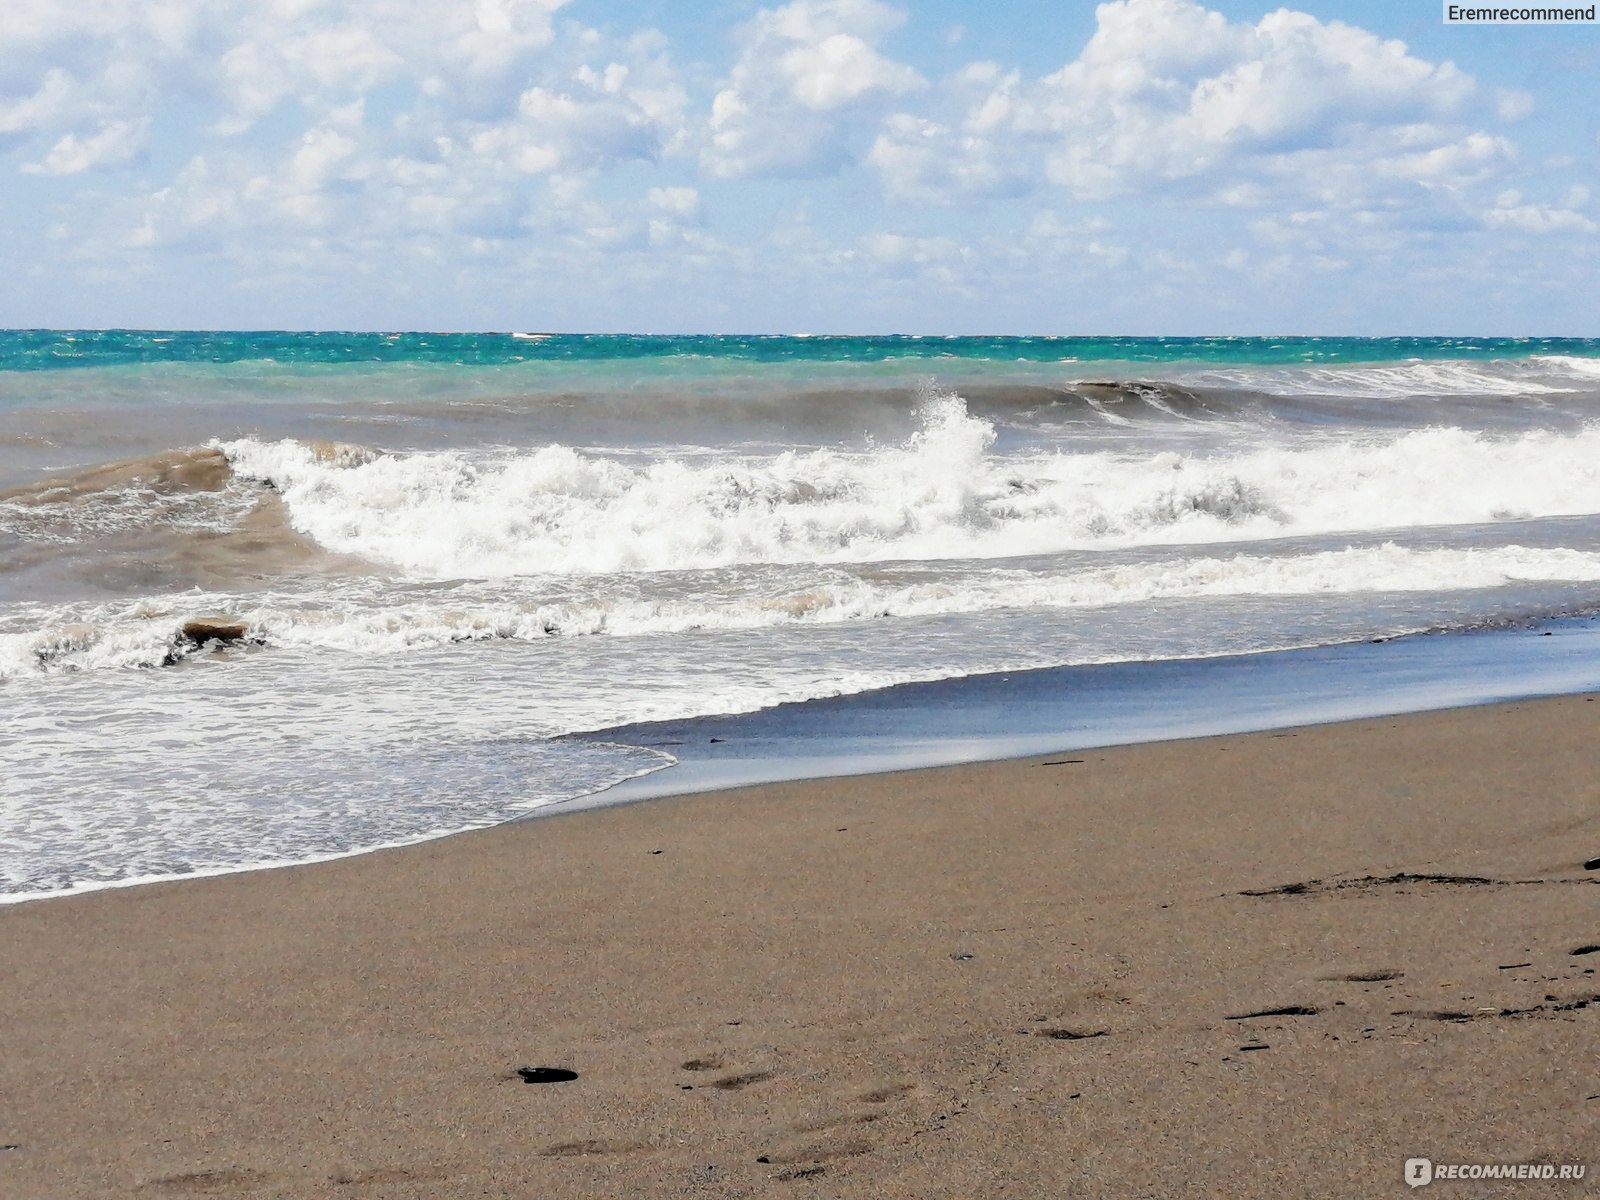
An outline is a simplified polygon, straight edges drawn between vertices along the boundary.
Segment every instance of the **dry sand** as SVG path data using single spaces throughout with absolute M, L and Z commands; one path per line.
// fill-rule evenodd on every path
M 1584 1194 L 1600 1175 L 1600 872 L 1582 865 L 1600 854 L 1600 704 L 1585 697 L 888 775 L 765 787 L 572 814 L 323 865 L 81 895 L 0 909 L 0 1197 L 942 1197 L 1402 1195 L 1403 1159 L 1588 1163 L 1585 1183 L 1435 1184 L 1447 1196 Z M 575 1082 L 525 1084 L 520 1066 L 566 1067 Z

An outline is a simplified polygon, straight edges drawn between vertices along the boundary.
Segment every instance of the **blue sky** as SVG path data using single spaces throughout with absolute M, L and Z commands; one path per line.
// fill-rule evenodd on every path
M 1595 334 L 1600 307 L 1600 26 L 1446 27 L 1438 3 L 1311 2 L 1283 9 L 1221 0 L 1122 0 L 1100 5 L 997 0 L 983 7 L 943 0 L 717 0 L 705 6 L 569 0 L 9 0 L 0 10 L 1 325 L 834 332 Z

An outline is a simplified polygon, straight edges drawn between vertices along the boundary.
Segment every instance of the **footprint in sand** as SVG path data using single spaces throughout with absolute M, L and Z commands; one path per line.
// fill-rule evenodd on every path
M 821 1174 L 830 1161 L 869 1154 L 896 1140 L 886 1127 L 894 1127 L 894 1118 L 907 1115 L 907 1104 L 923 1092 L 914 1082 L 890 1079 L 838 1097 L 838 1114 L 781 1130 L 774 1144 L 756 1161 L 788 1168 L 773 1177 L 777 1179 L 795 1179 Z
M 915 1085 L 907 1082 L 897 1082 L 874 1087 L 858 1095 L 856 1099 L 859 1103 L 874 1104 L 880 1104 L 906 1095 L 916 1089 Z
M 789 1141 L 759 1157 L 757 1162 L 800 1167 L 820 1164 L 835 1160 L 866 1155 L 878 1148 L 877 1144 L 863 1138 L 846 1138 L 825 1140 L 810 1139 Z
M 782 1181 L 791 1181 L 819 1176 L 826 1173 L 827 1167 L 819 1163 L 807 1166 L 788 1168 L 775 1174 L 775 1178 Z
M 270 1176 L 251 1170 L 231 1168 L 180 1173 L 153 1179 L 141 1188 L 177 1194 L 219 1194 L 258 1186 L 270 1180 Z
M 753 1071 L 726 1076 L 714 1080 L 708 1085 L 715 1089 L 725 1091 L 739 1090 L 756 1083 L 762 1082 L 773 1078 L 773 1072 L 767 1071 Z
M 552 1144 L 537 1152 L 542 1157 L 571 1157 L 628 1154 L 651 1149 L 648 1145 L 642 1143 L 608 1139 L 583 1139 Z
M 1291 1005 L 1281 1007 L 1264 1009 L 1226 1017 L 1227 1020 L 1245 1020 L 1292 1016 L 1318 1016 L 1321 1010 L 1316 1007 L 1304 1005 Z
M 378 1167 L 341 1172 L 330 1177 L 330 1182 L 342 1186 L 368 1186 L 413 1183 L 447 1178 L 452 1173 L 440 1167 Z

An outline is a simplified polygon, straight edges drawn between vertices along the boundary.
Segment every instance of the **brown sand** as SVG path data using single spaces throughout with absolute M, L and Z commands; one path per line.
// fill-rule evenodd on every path
M 1600 853 L 1600 702 L 1577 697 L 1447 713 L 715 794 L 575 814 L 317 866 L 114 891 L 0 909 L 0 1144 L 0 1197 L 733 1197 L 1400 1196 L 1403 1159 L 1589 1163 L 1584 1184 L 1435 1184 L 1441 1195 L 1580 1195 L 1600 1177 L 1600 951 L 1600 872 L 1582 866 Z M 576 1082 L 524 1084 L 518 1066 L 569 1067 Z

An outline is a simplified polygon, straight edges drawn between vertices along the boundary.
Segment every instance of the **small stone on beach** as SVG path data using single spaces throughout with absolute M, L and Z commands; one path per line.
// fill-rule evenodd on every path
M 539 1067 L 522 1067 L 516 1069 L 516 1073 L 525 1083 L 551 1083 L 572 1081 L 578 1079 L 578 1073 L 565 1068 Z

